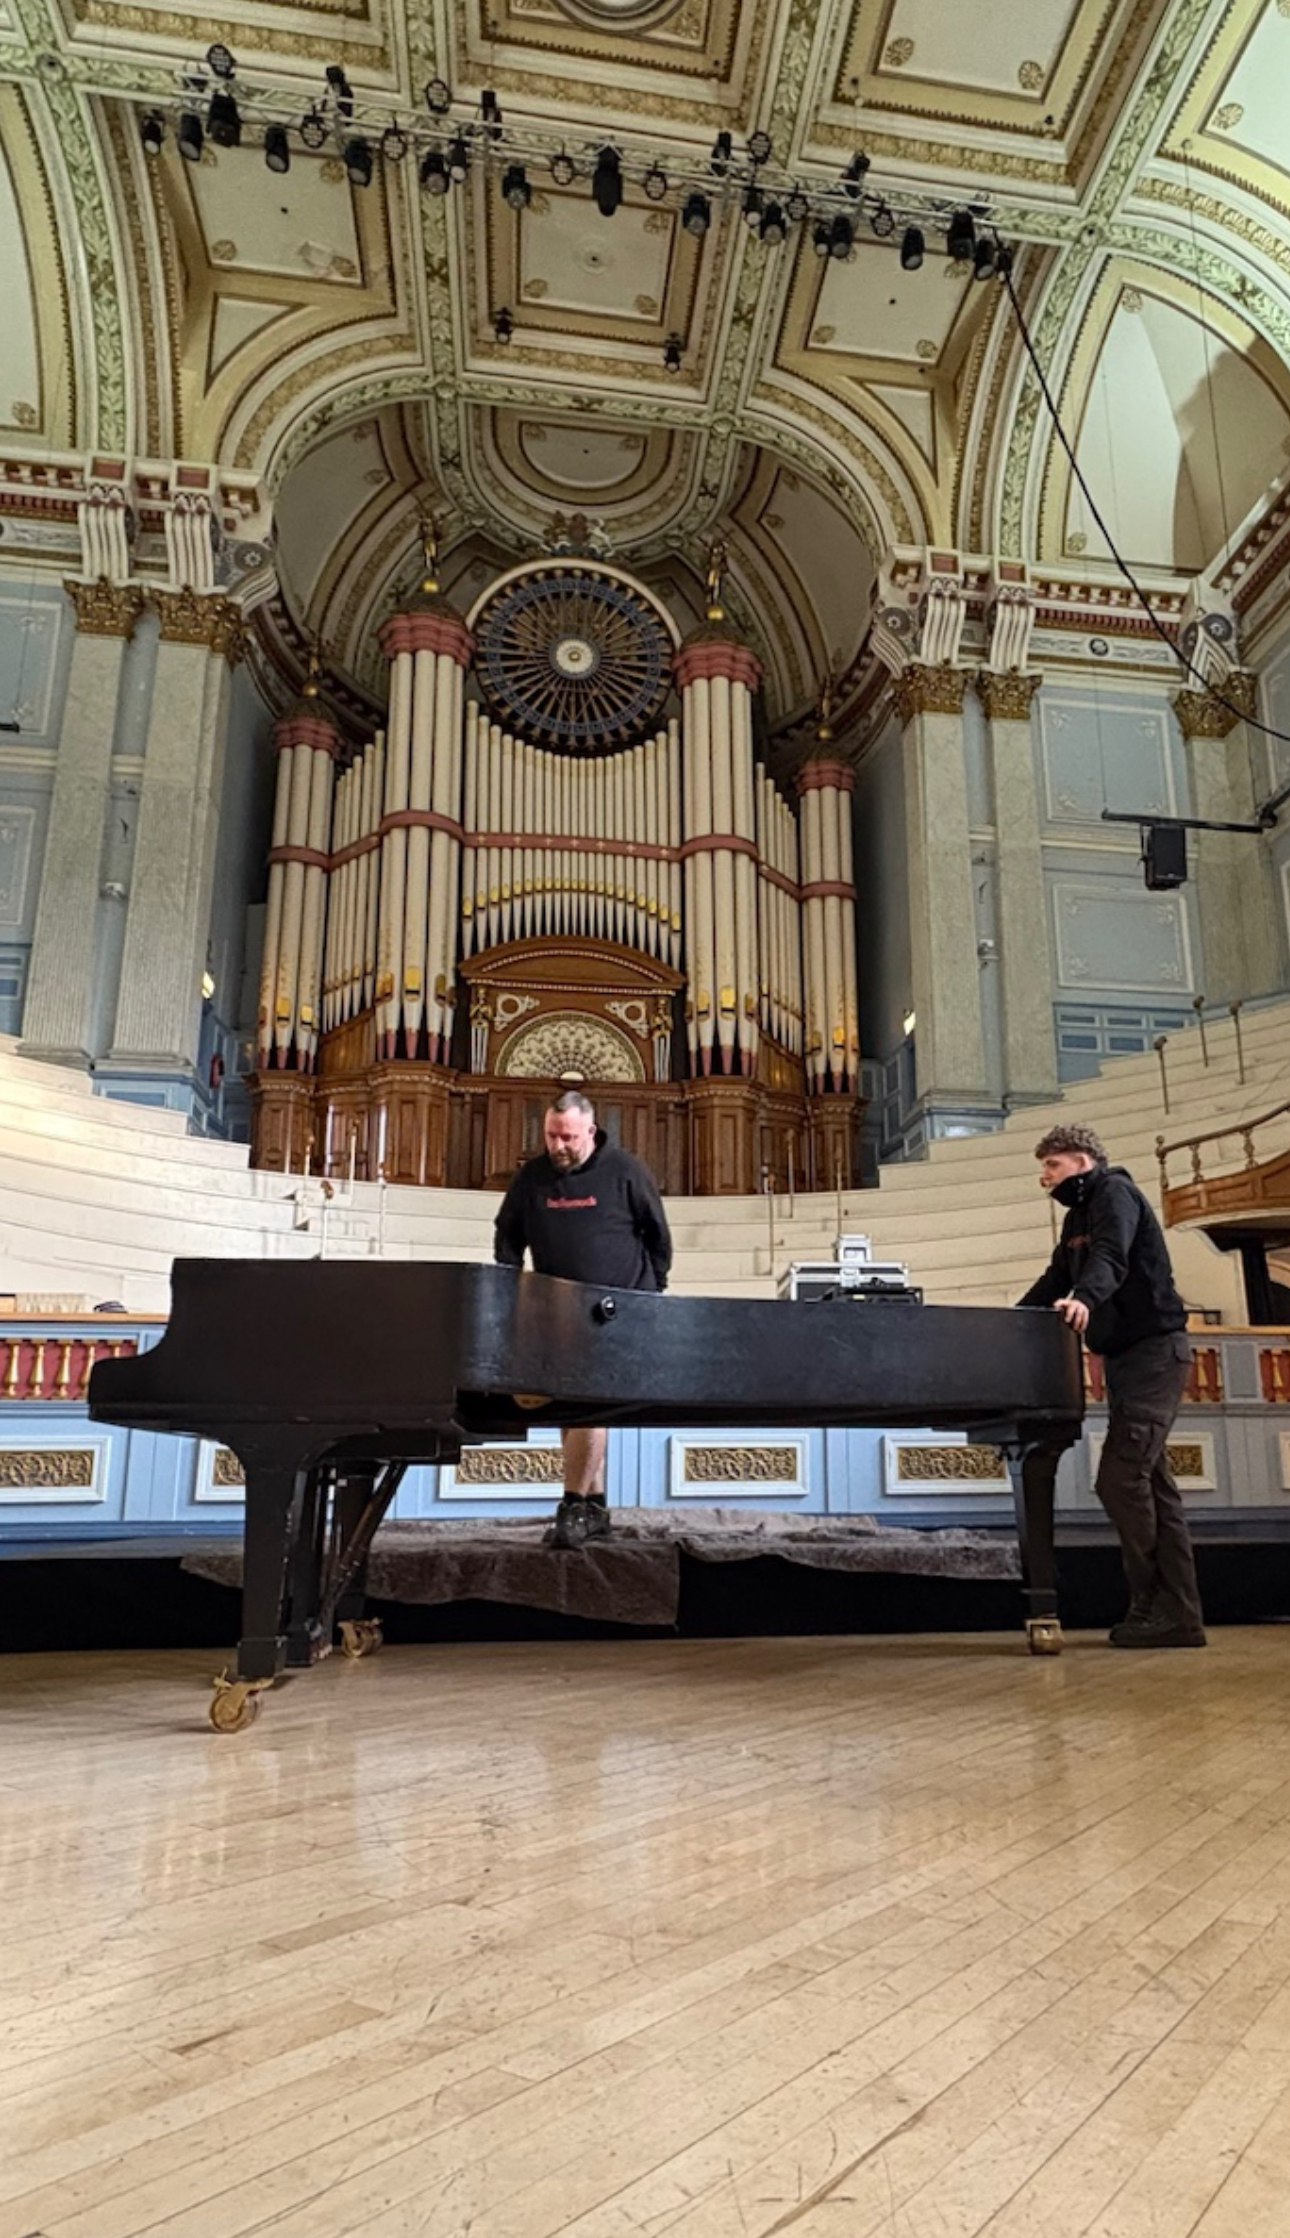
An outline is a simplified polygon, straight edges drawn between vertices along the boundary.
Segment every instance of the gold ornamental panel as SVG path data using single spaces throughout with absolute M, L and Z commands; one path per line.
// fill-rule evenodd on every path
M 561 1485 L 563 1476 L 561 1448 L 553 1446 L 473 1449 L 463 1452 L 456 1465 L 457 1488 L 533 1485 Z
M 211 1475 L 212 1486 L 227 1488 L 244 1488 L 246 1480 L 243 1466 L 236 1454 L 226 1447 L 221 1446 L 215 1451 Z
M 798 1475 L 798 1452 L 794 1446 L 722 1446 L 688 1446 L 684 1455 L 684 1479 L 685 1483 L 728 1484 L 748 1482 L 796 1483 Z
M 1007 1473 L 1004 1455 L 998 1447 L 983 1445 L 946 1446 L 910 1444 L 899 1447 L 897 1455 L 897 1477 L 901 1483 L 987 1483 L 993 1486 Z
M 0 1448 L 0 1490 L 60 1490 L 93 1489 L 96 1449 Z

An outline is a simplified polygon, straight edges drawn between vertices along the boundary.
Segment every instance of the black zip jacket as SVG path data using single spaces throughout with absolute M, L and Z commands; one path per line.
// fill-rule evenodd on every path
M 672 1256 L 672 1240 L 660 1198 L 650 1173 L 635 1156 L 609 1143 L 604 1131 L 597 1128 L 592 1155 L 577 1170 L 558 1170 L 545 1152 L 524 1164 L 508 1189 L 495 1223 L 494 1257 L 498 1263 L 521 1266 L 526 1248 L 536 1272 L 616 1288 L 662 1292 L 666 1287 Z
M 1187 1310 L 1176 1288 L 1164 1236 L 1152 1208 L 1125 1169 L 1100 1164 L 1059 1184 L 1052 1194 L 1069 1208 L 1048 1269 L 1018 1302 L 1022 1306 L 1050 1306 L 1070 1294 L 1090 1308 L 1085 1340 L 1090 1351 L 1111 1357 L 1147 1338 L 1184 1329 Z

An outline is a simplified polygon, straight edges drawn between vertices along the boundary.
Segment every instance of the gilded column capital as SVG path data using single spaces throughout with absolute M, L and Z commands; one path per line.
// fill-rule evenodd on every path
M 77 631 L 82 634 L 130 639 L 143 609 L 144 592 L 136 585 L 110 583 L 105 576 L 93 581 L 66 578 L 63 587 L 75 608 Z
M 1223 679 L 1221 700 L 1212 690 L 1184 689 L 1176 695 L 1173 704 L 1184 739 L 1219 741 L 1228 736 L 1238 721 L 1255 714 L 1255 678 L 1252 672 L 1234 669 Z
M 902 727 L 918 714 L 957 714 L 961 712 L 966 686 L 969 680 L 968 671 L 948 663 L 933 665 L 909 663 L 895 679 L 895 702 Z
M 1036 674 L 1004 673 L 991 670 L 979 670 L 974 679 L 974 685 L 987 719 L 1028 721 L 1032 702 L 1043 680 Z
M 161 641 L 203 646 L 225 657 L 232 666 L 241 658 L 244 648 L 244 633 L 241 612 L 236 602 L 220 595 L 200 594 L 187 587 L 177 591 L 154 589 L 149 594 L 150 601 L 158 615 Z

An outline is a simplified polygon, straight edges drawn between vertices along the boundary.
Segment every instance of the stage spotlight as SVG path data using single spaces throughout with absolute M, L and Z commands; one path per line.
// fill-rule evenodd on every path
M 713 147 L 710 162 L 711 171 L 717 176 L 724 176 L 729 168 L 732 157 L 733 145 L 732 134 L 727 131 L 721 131 L 716 137 Z
M 157 111 L 149 111 L 140 121 L 140 137 L 143 148 L 149 156 L 157 156 L 165 140 L 165 121 Z
M 428 81 L 424 88 L 424 98 L 428 109 L 432 115 L 445 115 L 450 110 L 452 98 L 450 88 L 442 78 L 436 77 Z
M 408 151 L 409 142 L 406 133 L 397 126 L 389 126 L 383 133 L 380 145 L 380 151 L 383 159 L 389 162 L 396 163 L 402 161 Z
M 272 123 L 266 126 L 264 137 L 264 160 L 271 173 L 284 174 L 290 169 L 290 151 L 286 128 L 281 123 Z
M 592 194 L 598 210 L 603 217 L 612 218 L 620 207 L 623 196 L 623 183 L 620 157 L 616 149 L 607 145 L 599 151 L 592 180 Z
M 850 220 L 844 214 L 839 214 L 833 220 L 830 228 L 828 252 L 831 257 L 840 261 L 845 261 L 851 253 L 854 243 L 854 229 Z
M 426 192 L 439 197 L 449 192 L 450 180 L 447 166 L 441 151 L 432 148 L 422 160 L 419 173 L 420 183 Z
M 974 276 L 977 281 L 984 281 L 991 278 L 995 271 L 995 253 L 993 245 L 988 238 L 982 236 L 977 239 L 973 258 Z
M 222 42 L 215 42 L 207 49 L 205 58 L 208 66 L 216 77 L 222 80 L 230 80 L 236 75 L 236 62 L 227 45 Z
M 760 228 L 764 207 L 764 199 L 760 190 L 753 185 L 745 190 L 742 202 L 742 214 L 746 223 L 750 229 L 756 230 Z
M 923 232 L 919 227 L 911 225 L 906 229 L 901 243 L 900 260 L 903 269 L 910 272 L 919 270 L 923 264 L 925 249 L 925 240 Z
M 194 112 L 188 111 L 180 116 L 176 137 L 181 154 L 191 162 L 201 162 L 203 153 L 204 131 L 200 117 Z
M 812 234 L 812 243 L 815 255 L 823 260 L 831 254 L 831 230 L 828 220 L 820 219 L 815 224 Z
M 946 237 L 947 253 L 953 262 L 972 261 L 975 248 L 975 226 L 971 212 L 959 209 L 951 218 Z
M 363 187 L 370 185 L 373 168 L 373 152 L 369 142 L 359 135 L 346 141 L 343 150 L 343 161 L 347 177 L 354 186 Z
M 207 131 L 211 140 L 220 147 L 233 148 L 240 144 L 242 127 L 240 113 L 235 99 L 229 93 L 217 92 L 212 95 L 207 112 Z
M 886 240 L 894 234 L 896 222 L 894 215 L 885 204 L 879 204 L 870 218 L 871 230 L 876 238 Z
M 711 206 L 706 196 L 698 192 L 690 194 L 683 207 L 682 216 L 682 227 L 697 238 L 705 235 L 711 223 Z
M 317 152 L 326 144 L 328 137 L 328 127 L 324 118 L 316 109 L 312 109 L 301 122 L 299 130 L 302 143 L 308 151 Z
M 786 237 L 787 227 L 784 211 L 779 204 L 772 202 L 767 207 L 760 223 L 760 233 L 762 241 L 768 245 L 775 246 L 782 244 Z
M 490 89 L 483 89 L 480 98 L 480 110 L 484 126 L 489 138 L 495 141 L 501 138 L 503 126 L 502 114 L 495 92 Z
M 863 151 L 857 151 L 842 176 L 842 183 L 849 197 L 854 200 L 859 198 L 865 178 L 871 166 L 871 158 Z
M 665 370 L 670 374 L 678 374 L 682 368 L 683 345 L 680 337 L 674 334 L 666 340 L 663 351 L 663 362 Z
M 496 341 L 502 345 L 508 345 L 512 339 L 513 329 L 513 318 L 508 308 L 502 307 L 493 316 L 493 328 Z
M 558 185 L 564 187 L 573 183 L 577 176 L 577 167 L 573 159 L 563 149 L 551 158 L 550 170 L 553 181 Z
M 463 183 L 467 177 L 469 168 L 469 151 L 464 136 L 458 135 L 450 144 L 447 154 L 447 166 L 450 178 L 455 184 Z
M 501 183 L 501 195 L 509 207 L 517 212 L 523 211 L 530 204 L 532 191 L 523 165 L 511 164 L 504 172 Z
M 642 181 L 643 192 L 647 198 L 654 202 L 659 202 L 664 198 L 668 190 L 668 180 L 663 170 L 656 164 L 647 171 Z
M 348 121 L 354 114 L 354 96 L 343 67 L 336 64 L 326 65 L 325 77 L 336 103 L 337 116 L 343 121 Z
M 809 198 L 801 189 L 793 191 L 788 197 L 784 206 L 786 218 L 793 223 L 800 223 L 806 219 L 810 211 Z
M 773 151 L 773 145 L 769 134 L 763 130 L 757 130 L 750 137 L 748 143 L 748 153 L 751 160 L 756 166 L 764 165 L 770 158 Z

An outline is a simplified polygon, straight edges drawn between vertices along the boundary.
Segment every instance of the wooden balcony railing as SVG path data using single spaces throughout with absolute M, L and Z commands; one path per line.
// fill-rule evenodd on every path
M 1157 1136 L 1156 1149 L 1165 1225 L 1218 1218 L 1235 1220 L 1248 1215 L 1266 1221 L 1268 1214 L 1283 1213 L 1290 1225 L 1290 1148 L 1283 1139 L 1290 1131 L 1290 1104 L 1289 1100 L 1256 1117 L 1170 1143 Z M 1184 1153 L 1189 1157 L 1190 1175 L 1186 1181 L 1171 1183 L 1167 1161 Z M 1264 1137 L 1264 1155 L 1256 1148 L 1255 1135 L 1280 1121 L 1281 1146 L 1271 1148 Z M 1242 1164 L 1215 1173 L 1214 1166 L 1224 1167 L 1227 1154 L 1218 1146 L 1240 1142 Z M 1209 1173 L 1203 1153 L 1210 1149 Z

